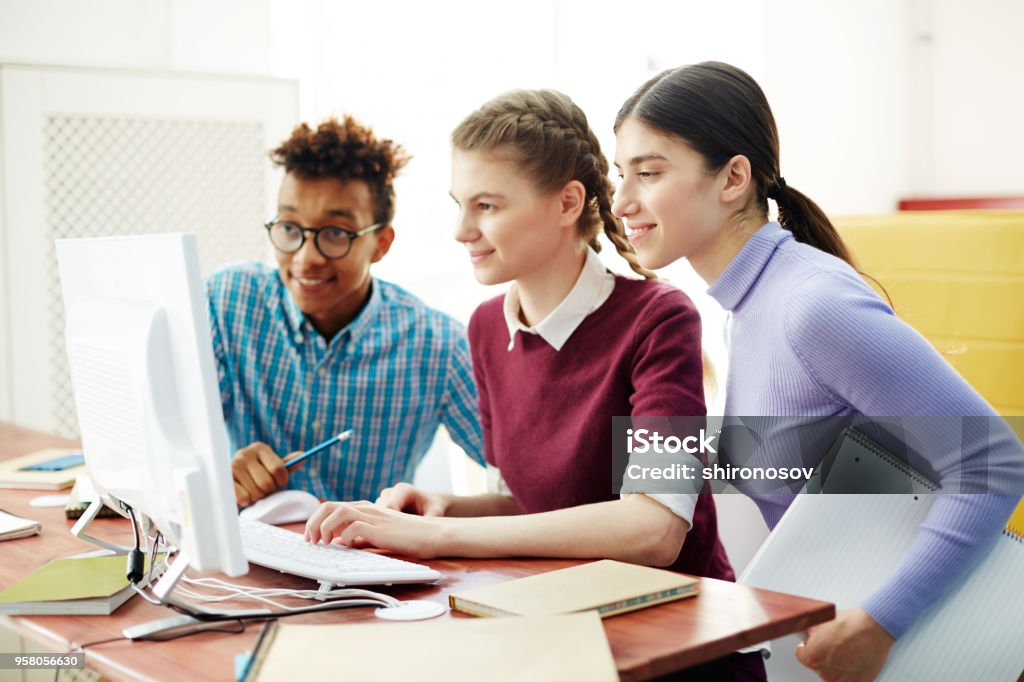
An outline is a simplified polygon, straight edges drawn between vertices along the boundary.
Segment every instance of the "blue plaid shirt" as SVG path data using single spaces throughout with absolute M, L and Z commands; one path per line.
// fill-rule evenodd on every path
M 218 367 L 222 405 L 232 451 L 261 440 L 280 455 L 309 448 L 348 428 L 355 432 L 351 439 L 314 457 L 303 466 L 290 473 L 288 487 L 305 489 L 320 497 L 337 500 L 374 499 L 382 488 L 411 479 L 415 468 L 428 449 L 439 425 L 444 423 L 455 442 L 474 460 L 483 462 L 477 398 L 465 330 L 457 321 L 435 310 L 394 284 L 374 278 L 369 301 L 356 318 L 328 342 L 309 324 L 284 286 L 276 269 L 261 263 L 247 263 L 219 269 L 207 281 L 212 340 Z

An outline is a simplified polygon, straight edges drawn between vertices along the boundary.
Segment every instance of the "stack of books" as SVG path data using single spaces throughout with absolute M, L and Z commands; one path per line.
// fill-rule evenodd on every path
M 0 488 L 47 490 L 61 490 L 72 487 L 77 476 L 86 472 L 84 458 L 79 451 L 71 449 L 46 449 L 0 462 Z

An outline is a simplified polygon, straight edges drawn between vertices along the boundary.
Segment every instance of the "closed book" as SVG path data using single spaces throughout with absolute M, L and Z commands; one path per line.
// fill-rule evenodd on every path
M 126 575 L 126 557 L 122 555 L 106 555 L 58 559 L 51 561 L 7 588 L 0 593 L 0 614 L 9 615 L 109 615 L 134 594 Z
M 476 616 L 529 616 L 562 614 L 594 610 L 603 618 L 679 599 L 697 595 L 699 582 L 697 578 L 665 570 L 610 560 L 602 560 L 465 591 L 449 596 L 450 607 Z
M 72 487 L 77 476 L 85 473 L 86 468 L 84 464 L 57 470 L 31 470 L 25 468 L 43 463 L 78 451 L 66 449 L 46 449 L 0 462 L 0 488 L 47 490 L 60 490 Z
M 0 541 L 30 536 L 40 533 L 40 524 L 36 521 L 16 516 L 0 510 Z

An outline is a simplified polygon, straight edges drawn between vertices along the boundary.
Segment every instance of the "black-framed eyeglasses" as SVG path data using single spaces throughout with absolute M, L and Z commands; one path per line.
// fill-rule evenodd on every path
M 353 243 L 356 239 L 384 226 L 384 223 L 376 223 L 358 231 L 336 226 L 326 226 L 318 228 L 305 227 L 291 221 L 282 221 L 275 217 L 264 224 L 271 242 L 275 248 L 284 253 L 297 253 L 306 241 L 306 232 L 313 233 L 314 246 L 326 259 L 339 259 L 347 256 Z

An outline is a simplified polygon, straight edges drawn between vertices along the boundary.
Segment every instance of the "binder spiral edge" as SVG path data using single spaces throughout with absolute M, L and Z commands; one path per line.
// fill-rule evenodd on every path
M 847 436 L 862 446 L 875 454 L 883 461 L 902 474 L 909 477 L 919 484 L 933 491 L 938 490 L 941 486 L 923 475 L 895 457 L 864 434 L 852 428 L 847 430 Z

